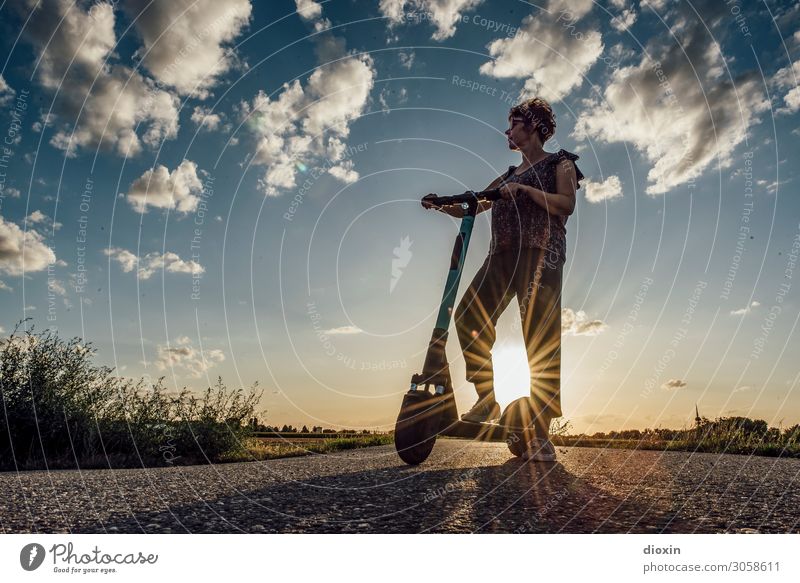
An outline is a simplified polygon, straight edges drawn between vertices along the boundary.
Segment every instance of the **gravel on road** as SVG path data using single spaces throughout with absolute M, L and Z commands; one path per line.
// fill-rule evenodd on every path
M 369 533 L 476 532 L 529 533 L 798 532 L 800 516 L 800 460 L 718 454 L 567 447 L 558 447 L 558 464 L 530 464 L 511 456 L 505 444 L 439 439 L 428 462 L 413 468 L 402 463 L 391 445 L 296 458 L 201 466 L 142 469 L 0 473 L 0 531 L 5 532 L 80 533 L 213 533 L 362 532 Z

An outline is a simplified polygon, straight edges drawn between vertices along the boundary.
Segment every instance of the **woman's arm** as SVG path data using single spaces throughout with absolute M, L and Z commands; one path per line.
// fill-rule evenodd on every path
M 489 190 L 497 188 L 502 184 L 505 177 L 505 175 L 499 176 L 487 186 L 484 190 Z M 477 214 L 490 210 L 492 206 L 492 201 L 481 201 L 478 206 Z
M 550 214 L 568 216 L 574 212 L 576 200 L 577 178 L 574 163 L 569 160 L 563 160 L 556 166 L 556 193 L 548 193 L 531 186 L 514 183 L 510 183 L 503 188 L 504 198 L 510 198 L 521 195 L 529 196 L 535 202 Z

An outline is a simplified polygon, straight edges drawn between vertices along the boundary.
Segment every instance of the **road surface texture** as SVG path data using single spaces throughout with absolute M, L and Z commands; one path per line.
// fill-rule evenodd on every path
M 380 533 L 561 532 L 799 532 L 800 508 L 800 460 L 728 455 L 568 447 L 559 447 L 557 464 L 529 464 L 511 456 L 504 444 L 439 439 L 429 461 L 417 467 L 404 466 L 390 446 L 262 462 L 151 469 L 1 473 L 0 528 L 3 532 L 85 533 L 144 532 L 148 533 L 185 532 L 219 533 L 350 532 Z

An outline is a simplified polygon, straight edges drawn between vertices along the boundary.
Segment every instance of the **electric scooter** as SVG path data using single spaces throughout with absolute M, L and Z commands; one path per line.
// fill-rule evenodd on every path
M 449 271 L 435 326 L 428 348 L 421 373 L 412 375 L 409 391 L 405 392 L 395 428 L 394 439 L 396 450 L 403 461 L 412 465 L 420 464 L 428 458 L 434 446 L 437 436 L 459 437 L 489 441 L 505 441 L 513 455 L 521 456 L 530 440 L 535 434 L 534 422 L 535 416 L 529 397 L 520 398 L 508 405 L 497 422 L 474 423 L 461 420 L 457 410 L 445 347 L 458 288 L 479 203 L 483 201 L 495 201 L 502 198 L 499 188 L 480 192 L 470 191 L 451 196 L 426 195 L 422 200 L 437 208 L 450 205 L 459 205 L 463 211 L 460 228 L 451 254 Z

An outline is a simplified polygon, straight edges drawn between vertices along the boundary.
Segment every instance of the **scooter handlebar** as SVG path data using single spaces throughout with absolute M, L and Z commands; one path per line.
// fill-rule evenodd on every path
M 483 191 L 467 191 L 461 194 L 446 196 L 440 196 L 434 193 L 429 194 L 422 198 L 422 202 L 430 204 L 434 208 L 455 205 L 459 205 L 463 203 L 493 201 L 501 199 L 500 189 L 491 189 Z

